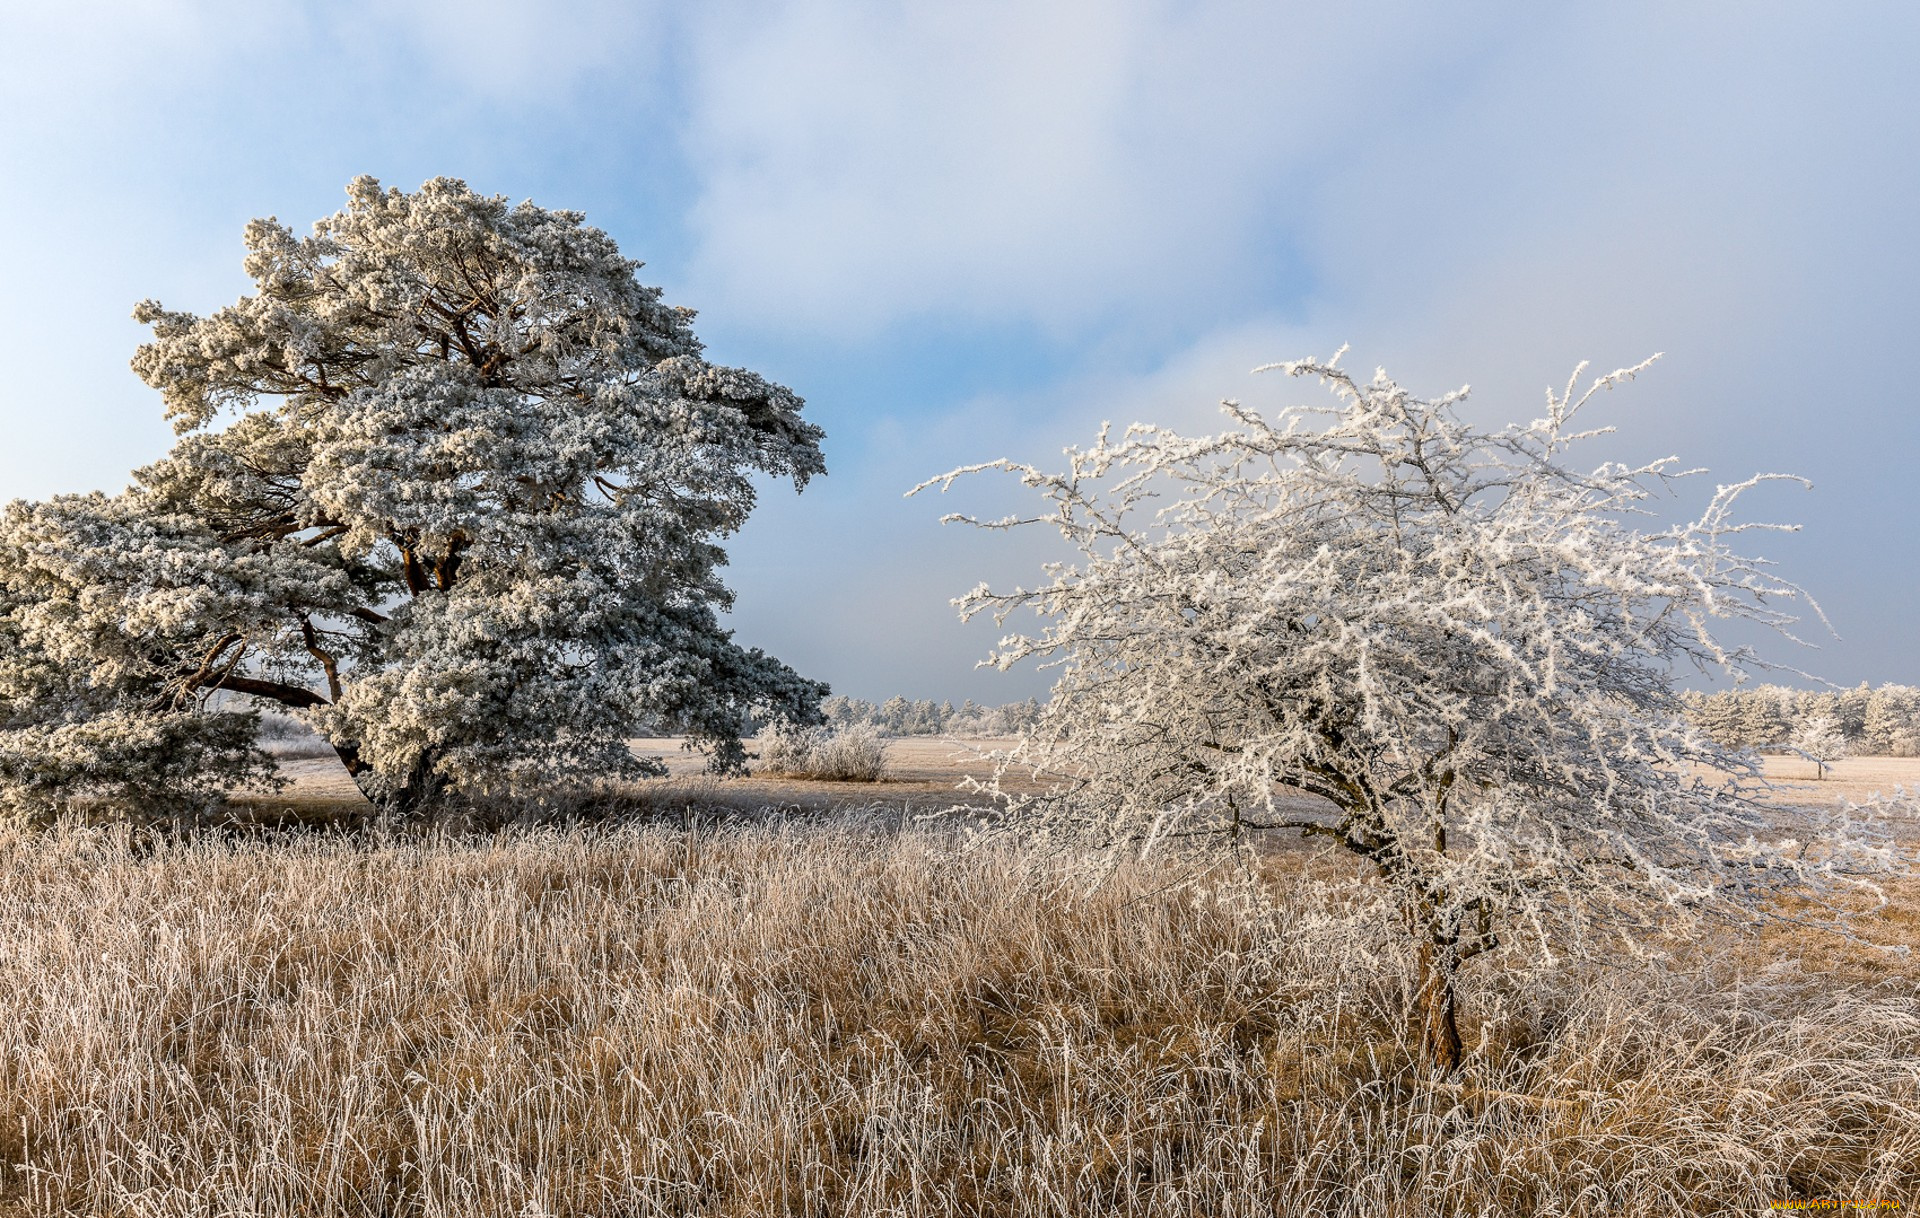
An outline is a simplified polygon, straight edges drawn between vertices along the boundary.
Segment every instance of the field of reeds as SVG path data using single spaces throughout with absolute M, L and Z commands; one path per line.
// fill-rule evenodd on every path
M 1799 931 L 1698 941 L 1662 962 L 1507 962 L 1474 972 L 1464 1009 L 1470 1064 L 1444 1084 L 1421 1076 L 1402 1030 L 1406 972 L 1388 928 L 1352 915 L 1359 891 L 1340 867 L 1301 851 L 1266 858 L 1260 900 L 1166 860 L 1097 876 L 1070 860 L 1004 849 L 960 852 L 947 832 L 898 815 L 847 810 L 400 838 L 334 833 L 204 835 L 172 842 L 82 827 L 0 837 L 0 1213 L 118 1215 L 1353 1215 L 1743 1213 L 1822 1198 L 1920 1206 L 1920 966 Z M 1913 938 L 1920 901 L 1906 891 L 1881 926 Z

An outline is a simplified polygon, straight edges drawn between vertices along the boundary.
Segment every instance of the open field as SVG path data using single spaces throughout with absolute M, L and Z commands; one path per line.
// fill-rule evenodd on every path
M 684 749 L 679 738 L 639 738 L 630 743 L 636 754 L 665 762 L 670 777 L 636 784 L 628 790 L 637 803 L 665 814 L 691 809 L 754 812 L 766 808 L 817 811 L 849 806 L 884 807 L 916 813 L 944 808 L 970 798 L 956 787 L 967 774 L 985 778 L 992 768 L 980 755 L 1007 742 L 989 739 L 956 740 L 921 737 L 889 741 L 890 777 L 883 783 L 846 783 L 760 778 L 715 780 L 700 773 L 705 759 Z M 282 761 L 282 770 L 293 783 L 286 791 L 270 795 L 242 796 L 239 803 L 250 815 L 271 819 L 277 810 L 285 810 L 293 820 L 308 821 L 358 815 L 367 805 L 338 761 L 331 756 Z
M 994 738 L 905 737 L 888 740 L 891 776 L 882 784 L 818 782 L 753 778 L 717 782 L 701 777 L 702 758 L 684 749 L 680 737 L 639 738 L 630 743 L 637 754 L 664 762 L 671 778 L 640 785 L 648 799 L 757 807 L 797 806 L 815 808 L 848 804 L 904 803 L 916 809 L 930 809 L 969 799 L 957 786 L 966 776 L 985 778 L 993 768 L 983 755 L 1012 741 Z M 1782 799 L 1819 803 L 1842 798 L 1863 799 L 1875 791 L 1920 790 L 1920 758 L 1852 757 L 1831 764 L 1826 779 L 1815 781 L 1813 764 L 1796 757 L 1766 757 L 1767 777 L 1782 785 Z M 293 785 L 285 794 L 248 799 L 251 805 L 265 809 L 277 800 L 295 806 L 350 808 L 362 802 L 348 775 L 331 756 L 281 762 Z
M 1270 907 L 1181 889 L 1172 863 L 1142 864 L 1096 882 L 1061 862 L 998 849 L 955 856 L 942 832 L 902 816 L 947 801 L 961 763 L 943 741 L 911 740 L 895 754 L 901 781 L 873 786 L 707 781 L 682 773 L 648 786 L 647 807 L 704 809 L 615 828 L 533 829 L 412 839 L 292 833 L 154 846 L 89 829 L 0 838 L 0 1212 L 149 1215 L 1072 1214 L 1746 1214 L 1789 1199 L 1876 1199 L 1920 1206 L 1920 964 L 1793 929 L 1684 943 L 1667 962 L 1598 968 L 1513 960 L 1472 972 L 1465 1013 L 1471 1063 L 1455 1084 L 1423 1082 L 1400 1030 L 1406 971 L 1383 927 L 1342 918 L 1353 902 L 1340 866 L 1301 849 L 1273 853 L 1264 874 Z M 1857 759 L 1806 796 L 1920 778 L 1920 762 Z M 1873 931 L 1920 943 L 1920 890 L 1904 885 Z M 287 797 L 321 804 L 350 797 L 317 765 Z M 729 821 L 720 813 L 751 805 L 788 810 Z

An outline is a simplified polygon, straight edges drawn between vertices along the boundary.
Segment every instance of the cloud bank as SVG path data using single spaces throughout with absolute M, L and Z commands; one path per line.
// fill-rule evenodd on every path
M 945 601 L 981 579 L 1032 581 L 1047 546 L 940 529 L 939 511 L 1012 502 L 984 485 L 969 503 L 900 499 L 904 488 L 950 465 L 1004 455 L 1043 462 L 1108 419 L 1211 427 L 1219 397 L 1293 402 L 1311 388 L 1249 379 L 1252 365 L 1354 345 L 1350 359 L 1435 393 L 1469 381 L 1484 417 L 1529 417 L 1578 359 L 1609 368 L 1667 351 L 1653 374 L 1602 403 L 1622 432 L 1600 455 L 1680 455 L 1729 481 L 1764 468 L 1807 473 L 1818 490 L 1755 504 L 1807 527 L 1763 547 L 1820 597 L 1845 640 L 1794 662 L 1839 680 L 1920 680 L 1912 604 L 1920 601 L 1919 416 L 1905 358 L 1920 319 L 1920 256 L 1907 213 L 1920 186 L 1920 100 L 1907 82 L 1920 16 L 1885 4 L 1616 5 L 1584 9 L 1518 4 L 987 3 L 953 8 L 830 0 L 677 6 L 403 3 L 18 6 L 0 18 L 0 96 L 15 117 L 0 142 L 13 193 L 0 203 L 0 419 L 0 496 L 114 485 L 167 442 L 153 402 L 123 369 L 140 335 L 125 313 L 143 295 L 205 310 L 238 294 L 238 229 L 269 211 L 298 225 L 334 209 L 346 178 L 367 171 L 408 186 L 436 172 L 589 214 L 700 317 L 715 356 L 787 379 L 829 429 L 832 476 L 796 501 L 772 493 L 734 548 L 740 633 L 849 692 L 1000 699 L 1043 689 L 1046 677 L 975 673 L 994 630 L 958 627 Z

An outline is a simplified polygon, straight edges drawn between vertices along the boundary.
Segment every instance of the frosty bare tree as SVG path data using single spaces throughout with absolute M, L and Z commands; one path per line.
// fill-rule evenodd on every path
M 1195 439 L 1143 424 L 1069 455 L 1064 473 L 1003 461 L 952 471 L 927 486 L 989 468 L 1014 472 L 1049 505 L 1034 519 L 961 520 L 994 528 L 1052 525 L 1079 551 L 1036 589 L 997 593 L 982 585 L 957 602 L 965 616 L 1032 608 L 1047 620 L 1041 634 L 1005 638 L 995 658 L 1002 667 L 1036 656 L 1061 671 L 1040 721 L 1002 760 L 1001 774 L 1032 769 L 1060 780 L 1041 795 L 994 783 L 1015 826 L 1141 851 L 1156 843 L 1287 829 L 1335 844 L 1370 863 L 1411 935 L 1417 962 L 1416 1033 L 1428 1061 L 1450 1069 L 1461 1056 L 1454 987 L 1462 963 L 1501 944 L 1538 946 L 1714 913 L 1748 916 L 1780 884 L 1848 885 L 1889 859 L 1873 811 L 1842 810 L 1814 846 L 1766 838 L 1753 758 L 1715 745 L 1687 723 L 1670 681 L 1677 666 L 1743 670 L 1755 657 L 1715 641 L 1714 618 L 1736 618 L 1784 630 L 1798 589 L 1733 551 L 1735 498 L 1761 479 L 1721 488 L 1695 523 L 1647 528 L 1647 500 L 1682 472 L 1666 461 L 1577 472 L 1565 462 L 1580 407 L 1639 367 L 1549 394 L 1545 418 L 1496 431 L 1475 430 L 1456 411 L 1465 391 L 1423 401 L 1384 376 L 1356 381 L 1334 358 L 1274 366 L 1331 385 L 1338 404 L 1288 410 L 1272 421 L 1227 401 L 1234 431 Z
M 326 735 L 368 796 L 399 812 L 422 807 L 447 790 L 636 771 L 622 738 L 643 725 L 684 729 L 710 748 L 717 768 L 739 767 L 741 733 L 756 710 L 814 722 L 824 687 L 733 641 L 715 616 L 728 602 L 721 545 L 753 506 L 756 473 L 805 481 L 823 471 L 819 429 L 801 419 L 801 399 L 752 373 L 704 362 L 688 310 L 665 305 L 609 237 L 574 214 L 477 195 L 459 180 L 435 179 L 410 195 L 362 177 L 348 186 L 348 206 L 302 238 L 270 218 L 248 225 L 246 268 L 257 290 L 205 319 L 145 302 L 135 312 L 155 333 L 133 362 L 184 437 L 122 496 L 72 496 L 8 508 L 0 537 L 0 781 L 16 804 L 105 791 L 171 788 L 186 757 L 204 787 L 258 770 L 238 707 L 266 702 L 301 714 Z
M 1846 756 L 1849 750 L 1840 722 L 1836 717 L 1825 714 L 1816 714 L 1803 722 L 1794 734 L 1791 746 L 1816 765 L 1816 780 L 1824 779 L 1831 763 Z

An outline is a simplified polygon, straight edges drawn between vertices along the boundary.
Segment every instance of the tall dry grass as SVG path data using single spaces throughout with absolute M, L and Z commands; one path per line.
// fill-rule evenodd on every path
M 1302 860 L 1275 862 L 1271 911 L 1170 887 L 1172 863 L 1119 872 L 1097 886 L 1055 862 L 1004 852 L 947 857 L 937 836 L 852 820 L 720 829 L 518 830 L 488 838 L 412 842 L 316 837 L 132 848 L 110 835 L 75 831 L 0 839 L 0 1152 L 13 1212 L 163 1215 L 1657 1214 L 1749 1211 L 1799 1196 L 1920 1201 L 1920 1010 L 1912 978 L 1867 967 L 1845 983 L 1803 973 L 1765 944 L 1707 945 L 1692 963 L 1481 976 L 1466 999 L 1474 1065 L 1451 1086 L 1418 1078 L 1399 1030 L 1403 989 L 1387 937 L 1344 922 L 1341 882 Z

